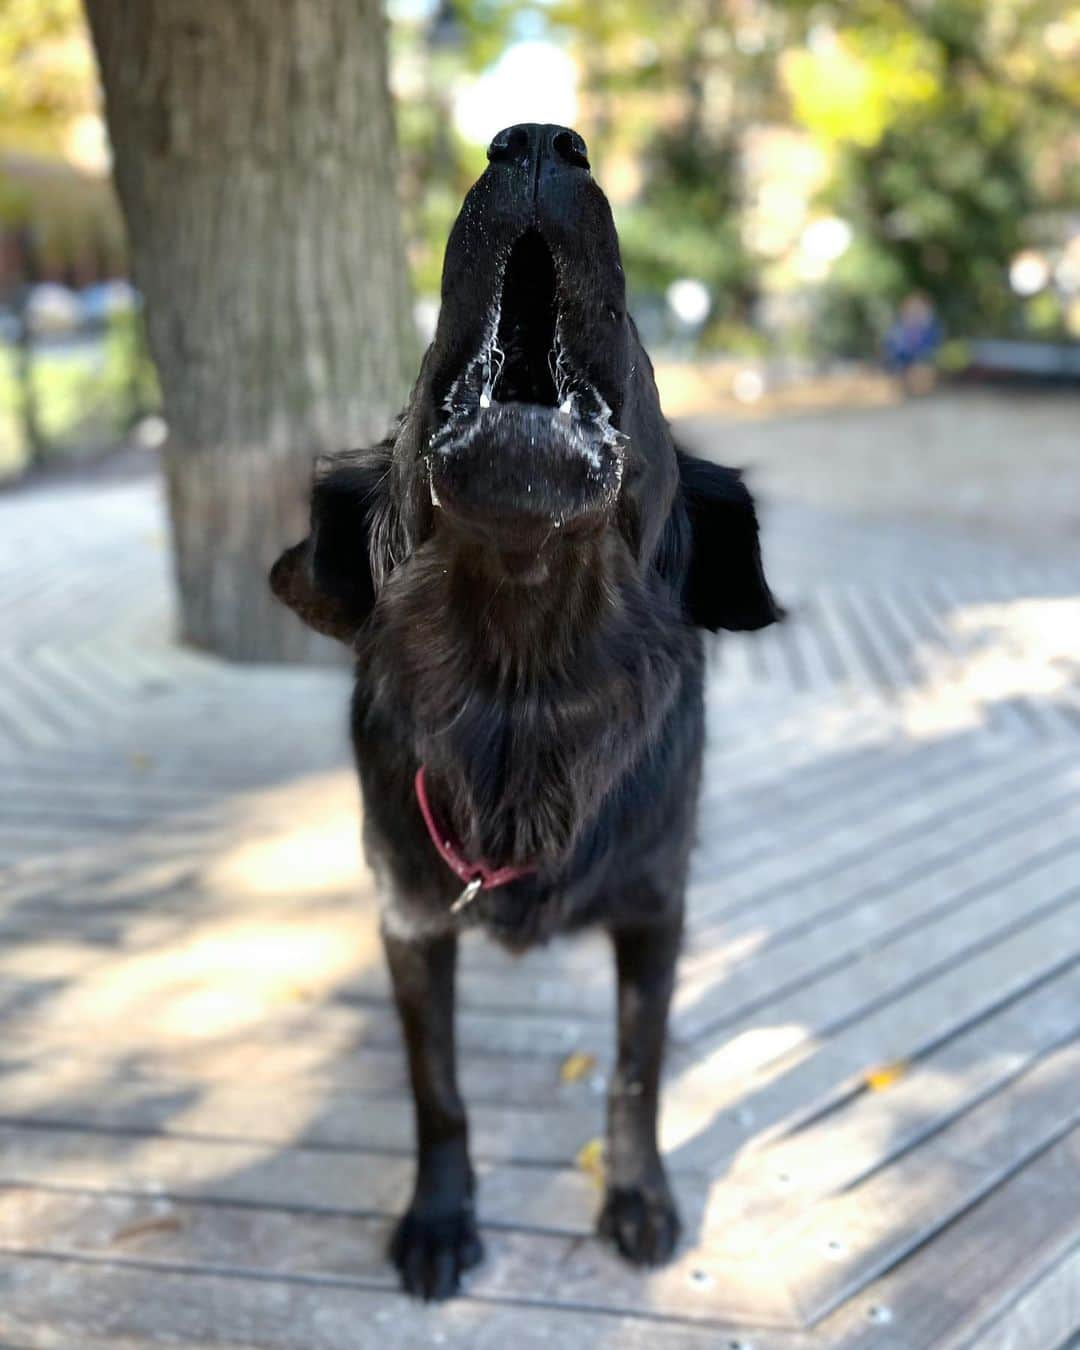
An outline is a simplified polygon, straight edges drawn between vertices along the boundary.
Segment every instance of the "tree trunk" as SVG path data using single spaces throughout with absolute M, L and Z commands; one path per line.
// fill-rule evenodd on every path
M 377 0 L 85 0 L 103 81 L 117 187 L 128 228 L 135 279 L 145 298 L 150 347 L 160 376 L 169 431 L 165 460 L 183 639 L 241 661 L 325 659 L 330 649 L 270 596 L 265 574 L 281 547 L 305 534 L 312 457 L 382 437 L 403 399 L 416 353 L 395 187 L 393 129 L 387 81 L 384 20 Z

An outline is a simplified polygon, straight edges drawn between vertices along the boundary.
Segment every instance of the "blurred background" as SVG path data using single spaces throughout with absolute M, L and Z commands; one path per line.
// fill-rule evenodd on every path
M 925 392 L 938 377 L 1017 376 L 1048 381 L 1080 381 L 1080 11 L 1058 0 L 883 0 L 851 4 L 709 0 L 660 7 L 627 0 L 511 4 L 498 0 L 389 0 L 389 69 L 398 139 L 397 186 L 417 330 L 424 340 L 434 327 L 443 244 L 465 189 L 483 167 L 485 144 L 499 127 L 521 120 L 552 120 L 578 126 L 617 216 L 635 316 L 657 361 L 669 411 L 764 412 L 808 403 L 885 401 L 898 393 L 881 372 L 904 377 L 907 392 Z M 167 433 L 110 172 L 111 158 L 90 37 L 79 0 L 9 0 L 0 13 L 0 479 L 99 455 L 119 445 L 155 449 Z

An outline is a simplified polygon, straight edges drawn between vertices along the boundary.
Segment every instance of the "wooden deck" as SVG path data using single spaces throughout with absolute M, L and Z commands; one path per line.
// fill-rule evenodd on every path
M 257 1346 L 320 1350 L 360 1347 L 727 1347 L 731 1350 L 983 1346 L 1055 1350 L 1080 1326 L 1080 558 L 887 521 L 867 524 L 792 505 L 771 519 L 770 557 L 793 621 L 754 640 L 726 641 L 712 672 L 710 765 L 665 1097 L 664 1136 L 688 1230 L 677 1262 L 647 1277 L 626 1269 L 589 1237 L 599 1191 L 593 1164 L 611 1048 L 611 983 L 604 944 L 595 937 L 512 962 L 479 942 L 467 943 L 459 1028 L 489 1258 L 457 1303 L 432 1310 L 403 1300 L 382 1254 L 390 1220 L 409 1193 L 411 1125 L 404 1071 L 375 937 L 372 897 L 357 854 L 356 793 L 343 738 L 346 680 L 342 672 L 232 668 L 171 646 L 165 545 L 157 485 L 147 480 L 23 492 L 0 501 L 0 1343 L 21 1347 Z

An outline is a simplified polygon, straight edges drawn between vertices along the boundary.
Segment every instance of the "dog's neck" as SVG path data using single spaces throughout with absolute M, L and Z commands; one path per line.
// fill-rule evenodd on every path
M 662 595 L 652 594 L 626 549 L 611 535 L 557 550 L 545 561 L 543 581 L 525 582 L 496 574 L 474 550 L 464 554 L 436 539 L 428 541 L 386 581 L 360 654 L 373 696 L 411 728 L 417 761 L 425 764 L 433 798 L 466 855 L 486 858 L 496 865 L 555 867 L 566 860 L 605 798 L 657 730 L 678 688 L 679 656 L 687 633 Z

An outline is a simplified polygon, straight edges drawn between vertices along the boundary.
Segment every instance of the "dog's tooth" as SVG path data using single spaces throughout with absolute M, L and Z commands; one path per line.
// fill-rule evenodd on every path
M 479 404 L 480 408 L 488 408 L 491 404 L 491 399 L 488 393 L 485 391 L 480 393 Z
M 572 415 L 574 402 L 573 395 L 569 395 L 560 406 L 559 411 L 565 414 Z

